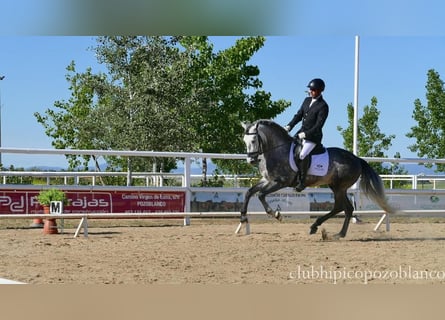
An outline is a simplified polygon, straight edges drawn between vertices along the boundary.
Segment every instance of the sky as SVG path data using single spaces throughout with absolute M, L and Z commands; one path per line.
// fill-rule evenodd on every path
M 324 129 L 324 146 L 343 147 L 343 139 L 336 126 L 348 126 L 346 106 L 354 100 L 354 61 L 356 36 L 359 35 L 359 116 L 362 116 L 363 107 L 370 104 L 372 97 L 376 96 L 380 113 L 379 128 L 386 135 L 396 135 L 386 156 L 391 157 L 398 151 L 402 158 L 418 158 L 406 148 L 415 141 L 406 137 L 412 126 L 417 125 L 412 118 L 415 98 L 425 103 L 427 71 L 434 68 L 445 80 L 445 33 L 439 23 L 439 12 L 444 12 L 445 6 L 441 1 L 433 1 L 434 9 L 421 14 L 431 1 L 415 2 L 411 7 L 389 6 L 384 2 L 374 1 L 372 6 L 367 6 L 365 1 L 359 9 L 355 1 L 344 0 L 335 2 L 326 1 L 322 7 L 307 5 L 289 6 L 292 10 L 280 13 L 284 21 L 265 28 L 266 44 L 252 57 L 250 64 L 259 66 L 264 91 L 269 91 L 274 99 L 285 99 L 291 101 L 291 106 L 273 120 L 283 125 L 287 124 L 306 96 L 306 86 L 312 78 L 321 77 L 326 83 L 326 89 L 323 95 L 330 107 L 330 113 Z M 81 72 L 90 66 L 94 72 L 104 71 L 104 67 L 98 64 L 91 47 L 95 45 L 96 27 L 91 27 L 90 32 L 84 32 L 77 27 L 54 33 L 45 29 L 36 31 L 31 24 L 19 32 L 0 26 L 0 76 L 6 76 L 0 83 L 1 111 L 1 147 L 20 148 L 53 148 L 41 125 L 37 123 L 34 112 L 42 113 L 53 106 L 56 100 L 68 100 L 70 93 L 66 79 L 66 67 L 75 60 L 77 72 Z M 34 156 L 15 154 L 2 154 L 2 163 L 7 167 L 57 166 L 66 167 L 68 163 L 63 156 Z M 232 46 L 239 35 L 253 32 L 240 26 L 239 32 L 214 32 L 210 38 L 216 51 Z M 362 21 L 359 16 L 351 15 L 354 9 L 361 10 L 369 22 Z M 167 34 L 161 26 L 152 33 Z M 11 4 L 3 3 L 0 12 L 4 12 Z M 143 34 L 138 27 L 134 27 L 135 34 Z M 333 25 L 329 14 L 337 17 Z M 316 24 L 311 18 L 317 14 Z M 264 31 L 257 26 L 258 31 Z

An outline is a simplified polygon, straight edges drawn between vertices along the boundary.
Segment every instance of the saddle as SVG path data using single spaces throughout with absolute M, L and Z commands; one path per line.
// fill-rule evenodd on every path
M 310 152 L 309 156 L 321 154 L 325 152 L 326 152 L 326 148 L 322 145 L 324 144 L 317 144 L 314 149 Z
M 317 155 L 322 154 L 326 152 L 326 148 L 322 145 L 324 144 L 316 144 L 315 148 L 310 152 L 308 156 L 310 160 L 313 155 Z M 300 161 L 299 156 L 299 154 L 301 150 L 301 144 L 295 144 L 299 146 L 297 147 L 295 147 L 294 150 L 294 159 L 296 162 Z

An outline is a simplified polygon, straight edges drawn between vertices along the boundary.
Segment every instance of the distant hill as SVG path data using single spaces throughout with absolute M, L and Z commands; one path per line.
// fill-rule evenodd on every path
M 191 174 L 194 175 L 198 175 L 202 174 L 202 166 L 203 165 L 194 163 L 194 164 L 191 165 Z M 212 174 L 216 168 L 216 165 L 210 161 L 207 164 L 207 174 Z M 183 173 L 184 171 L 184 167 L 183 162 L 178 162 L 177 169 L 172 170 L 172 173 Z
M 35 166 L 24 168 L 25 171 L 68 171 L 67 168 L 58 167 L 54 166 L 36 165 Z M 196 175 L 198 175 L 202 173 L 202 169 L 201 164 L 199 164 L 193 163 L 191 167 L 191 174 Z M 183 173 L 184 169 L 183 162 L 178 162 L 177 169 L 172 170 L 172 173 Z M 208 174 L 212 174 L 216 168 L 215 164 L 211 162 L 208 162 L 207 167 L 208 167 L 207 172 Z M 101 164 L 100 167 L 101 171 L 105 171 L 107 166 L 106 164 Z M 94 166 L 89 168 L 90 172 L 95 170 Z
M 434 166 L 431 168 L 427 168 L 421 165 L 419 165 L 415 163 L 404 163 L 406 164 L 401 164 L 408 172 L 408 174 L 416 175 L 420 174 L 431 175 L 445 174 L 443 173 L 437 173 L 435 172 L 436 166 Z
M 39 171 L 37 170 L 44 171 L 65 171 L 68 169 L 60 167 L 46 166 L 42 166 L 38 165 L 36 166 L 35 166 L 24 168 L 25 171 Z

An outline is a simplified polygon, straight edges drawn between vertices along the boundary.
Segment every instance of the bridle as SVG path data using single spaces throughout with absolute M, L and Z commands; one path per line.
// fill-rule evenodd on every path
M 245 132 L 245 135 L 252 135 L 256 136 L 257 140 L 258 146 L 257 150 L 250 152 L 246 153 L 248 157 L 253 159 L 255 161 L 253 162 L 258 162 L 258 157 L 262 154 L 263 154 L 262 144 L 262 140 L 261 137 L 258 132 L 258 122 L 255 127 L 255 131 L 253 132 Z
M 261 136 L 258 131 L 258 125 L 261 123 L 257 122 L 255 126 L 255 130 L 252 132 L 246 131 L 245 134 L 246 136 L 251 135 L 255 135 L 257 138 L 258 147 L 257 150 L 253 151 L 247 153 L 247 156 L 252 159 L 253 159 L 254 164 L 255 163 L 259 162 L 258 157 L 266 152 L 280 147 L 286 144 L 287 143 L 284 143 L 277 145 L 271 147 L 266 150 L 263 150 L 263 142 Z

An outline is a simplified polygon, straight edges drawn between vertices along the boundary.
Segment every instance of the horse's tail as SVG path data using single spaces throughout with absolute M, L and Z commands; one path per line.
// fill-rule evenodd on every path
M 384 189 L 384 185 L 381 178 L 369 164 L 365 160 L 361 159 L 362 172 L 360 182 L 360 188 L 370 199 L 374 201 L 384 210 L 388 213 L 393 213 L 396 211 L 387 201 Z

